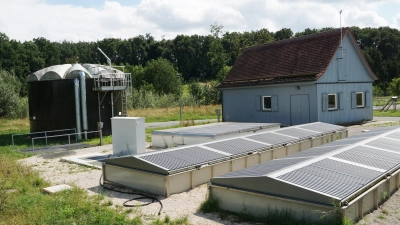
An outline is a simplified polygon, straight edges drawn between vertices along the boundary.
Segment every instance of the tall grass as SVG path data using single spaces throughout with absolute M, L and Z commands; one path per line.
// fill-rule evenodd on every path
M 136 117 L 145 117 L 145 122 L 152 122 L 175 121 L 180 121 L 180 107 L 176 106 L 177 107 L 156 108 L 132 109 L 128 110 L 128 115 Z M 205 105 L 207 106 L 201 105 L 203 106 L 183 106 L 182 112 L 182 116 L 183 120 L 190 120 L 213 119 L 217 118 L 215 111 L 217 108 L 221 108 L 221 105 Z

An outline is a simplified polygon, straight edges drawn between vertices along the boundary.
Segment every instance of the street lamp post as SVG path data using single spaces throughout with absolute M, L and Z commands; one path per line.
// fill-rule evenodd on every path
M 182 96 L 181 87 L 181 83 L 180 74 L 176 74 L 177 77 L 179 81 L 179 87 L 180 103 L 180 122 L 182 126 Z

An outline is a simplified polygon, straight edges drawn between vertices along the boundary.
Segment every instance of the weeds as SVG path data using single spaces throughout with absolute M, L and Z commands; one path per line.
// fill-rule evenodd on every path
M 167 215 L 166 215 L 163 220 L 159 219 L 156 220 L 151 223 L 153 225 L 189 225 L 189 222 L 187 217 L 186 216 L 184 217 L 173 220 Z
M 200 204 L 200 208 L 199 208 L 203 213 L 207 213 L 218 212 L 219 210 L 219 203 L 218 199 L 212 198 L 209 194 L 206 199 Z

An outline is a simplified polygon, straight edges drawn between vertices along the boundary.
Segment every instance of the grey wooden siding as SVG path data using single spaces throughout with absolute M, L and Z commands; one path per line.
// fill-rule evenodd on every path
M 227 89 L 223 89 L 223 117 L 224 121 L 249 122 L 271 122 L 280 123 L 284 125 L 296 125 L 291 123 L 291 95 L 308 95 L 309 99 L 309 122 L 317 122 L 318 118 L 317 113 L 317 94 L 316 85 L 312 84 L 307 84 L 307 85 L 299 83 L 300 84 L 293 84 L 273 85 L 253 87 L 247 87 Z M 276 105 L 277 110 L 265 111 L 262 110 L 261 101 L 261 96 L 276 96 L 277 104 L 273 103 L 271 104 Z M 299 89 L 296 88 L 298 85 Z
M 335 124 L 345 123 L 366 120 L 371 120 L 373 116 L 373 113 L 371 105 L 372 101 L 372 83 L 344 83 L 339 85 L 337 84 L 317 84 L 317 93 L 318 110 L 319 112 L 318 121 L 323 122 Z M 338 104 L 338 110 L 323 110 L 323 96 L 327 93 L 337 93 L 338 99 L 337 98 Z M 364 99 L 365 107 L 361 108 L 354 107 L 355 102 L 352 99 L 352 92 L 364 92 Z
M 365 67 L 357 53 L 358 50 L 355 47 L 351 42 L 348 35 L 346 35 L 342 43 L 343 48 L 345 52 L 343 59 L 340 59 L 340 50 L 338 50 L 336 55 L 333 58 L 324 74 L 316 83 L 321 83 L 344 82 L 374 82 L 373 78 L 370 76 L 368 71 Z M 344 69 L 341 71 L 339 70 Z M 343 74 L 340 76 L 338 75 Z

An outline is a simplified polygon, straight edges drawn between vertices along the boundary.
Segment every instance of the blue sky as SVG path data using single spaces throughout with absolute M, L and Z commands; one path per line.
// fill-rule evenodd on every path
M 0 0 L 0 32 L 4 33 L 11 39 L 22 41 L 28 41 L 34 38 L 43 37 L 52 41 L 95 41 L 107 38 L 118 38 L 125 39 L 149 33 L 157 40 L 163 38 L 172 39 L 181 34 L 188 35 L 206 35 L 210 33 L 210 25 L 216 23 L 224 26 L 223 32 L 240 32 L 263 29 L 264 28 L 274 32 L 283 28 L 290 28 L 294 32 L 302 31 L 307 28 L 339 27 L 340 21 L 339 11 L 342 10 L 342 26 L 374 27 L 387 26 L 400 30 L 400 0 L 257 0 L 106 0 Z

